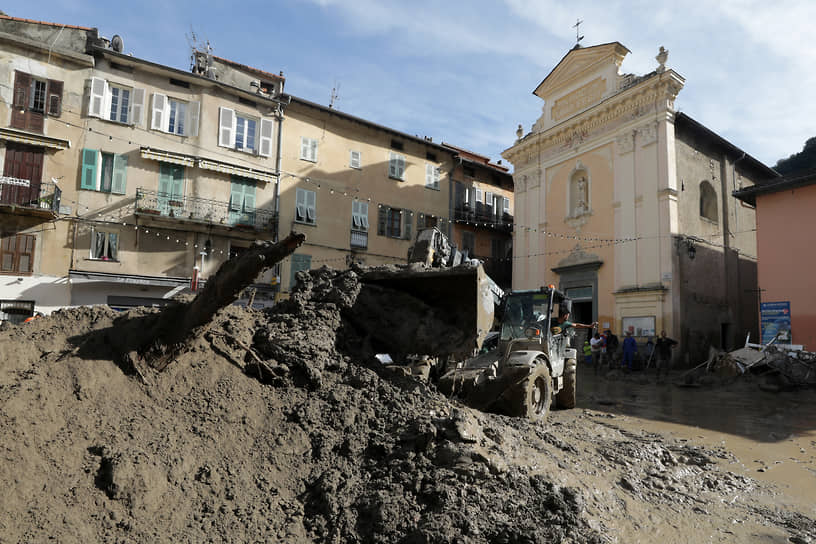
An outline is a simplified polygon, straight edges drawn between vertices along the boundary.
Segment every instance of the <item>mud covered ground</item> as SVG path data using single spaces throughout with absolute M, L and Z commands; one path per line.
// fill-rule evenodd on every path
M 807 542 L 816 531 L 813 520 L 795 509 L 777 507 L 780 491 L 769 484 L 722 468 L 732 452 L 642 430 L 634 418 L 587 408 L 553 412 L 545 424 L 472 411 L 440 395 L 431 387 L 354 357 L 364 341 L 343 316 L 360 290 L 353 273 L 336 275 L 326 270 L 312 272 L 292 300 L 265 313 L 230 306 L 162 372 L 125 361 L 118 352 L 123 316 L 105 308 L 67 310 L 19 327 L 7 326 L 0 331 L 0 507 L 0 542 L 399 542 L 414 543 L 459 542 Z

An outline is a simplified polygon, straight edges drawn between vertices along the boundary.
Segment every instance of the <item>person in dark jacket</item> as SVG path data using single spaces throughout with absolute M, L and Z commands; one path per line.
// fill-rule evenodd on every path
M 657 378 L 660 378 L 661 374 L 665 373 L 667 376 L 670 365 L 671 355 L 671 350 L 675 348 L 679 342 L 667 337 L 665 329 L 663 330 L 657 340 L 655 348 L 657 373 Z
M 633 370 L 634 355 L 637 351 L 637 344 L 633 336 L 631 331 L 627 331 L 626 336 L 623 342 L 623 366 L 629 370 Z

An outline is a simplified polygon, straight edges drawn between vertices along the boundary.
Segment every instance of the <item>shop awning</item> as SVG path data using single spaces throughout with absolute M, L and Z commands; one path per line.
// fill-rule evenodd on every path
M 270 172 L 213 160 L 208 159 L 198 158 L 198 165 L 199 168 L 257 180 L 268 182 L 274 182 L 276 179 L 275 173 Z
M 142 158 L 186 166 L 195 166 L 195 157 L 179 153 L 156 149 L 148 147 L 141 147 L 140 149 Z
M 8 141 L 57 150 L 66 150 L 70 148 L 70 141 L 38 134 L 7 128 L 0 128 L 0 140 Z
M 132 275 L 113 273 L 95 272 L 75 270 L 69 270 L 69 279 L 72 284 L 91 283 L 117 283 L 134 285 L 155 286 L 173 287 L 181 285 L 189 285 L 191 279 L 189 278 L 158 276 Z

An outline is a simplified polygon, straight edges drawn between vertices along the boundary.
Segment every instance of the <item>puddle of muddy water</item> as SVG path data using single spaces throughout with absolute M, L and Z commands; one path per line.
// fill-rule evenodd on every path
M 637 372 L 630 375 L 594 376 L 591 371 L 580 372 L 579 400 L 583 406 L 599 410 L 703 428 L 741 436 L 757 442 L 777 442 L 816 432 L 816 392 L 808 390 L 774 393 L 761 391 L 755 381 L 735 382 L 721 386 L 681 387 L 674 384 L 675 374 L 668 380 L 657 382 L 654 373 Z
M 632 425 L 647 431 L 667 435 L 696 444 L 712 447 L 724 447 L 735 455 L 737 461 L 722 461 L 722 466 L 728 470 L 777 485 L 781 494 L 779 501 L 812 516 L 816 513 L 816 391 L 809 390 L 775 393 L 761 391 L 755 381 L 745 380 L 721 386 L 694 387 L 679 387 L 670 380 L 657 384 L 654 374 L 636 373 L 624 376 L 595 376 L 589 368 L 579 372 L 578 406 L 608 413 L 630 416 Z

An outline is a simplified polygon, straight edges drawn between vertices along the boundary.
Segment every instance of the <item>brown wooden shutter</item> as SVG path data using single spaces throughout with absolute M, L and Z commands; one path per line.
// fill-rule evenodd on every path
M 9 234 L 4 237 L 0 243 L 0 272 L 20 274 L 29 274 L 33 273 L 34 256 L 35 242 L 36 238 L 34 235 L 14 234 Z
M 17 272 L 21 274 L 29 274 L 33 273 L 35 239 L 35 235 L 18 235 L 17 246 L 18 250 L 17 261 Z
M 61 105 L 63 89 L 63 82 L 55 80 L 48 80 L 47 98 L 46 111 L 49 116 L 58 117 L 61 115 Z
M 14 94 L 12 114 L 11 117 L 11 127 L 25 130 L 27 127 L 27 118 L 26 114 L 28 107 L 31 84 L 31 78 L 29 74 L 15 70 Z

